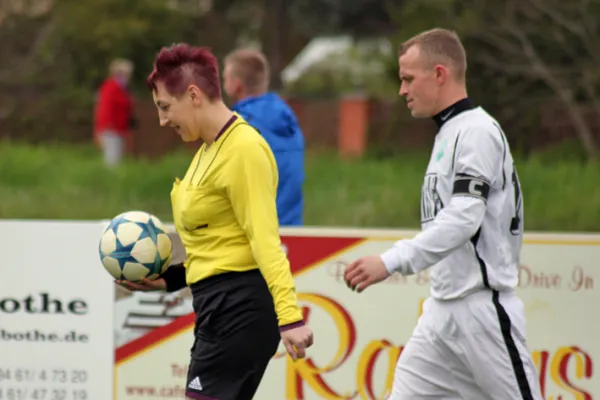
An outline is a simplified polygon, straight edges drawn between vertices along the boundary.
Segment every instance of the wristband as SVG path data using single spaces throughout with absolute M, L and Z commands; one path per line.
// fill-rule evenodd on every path
M 166 284 L 166 292 L 174 292 L 182 289 L 187 286 L 186 277 L 186 270 L 182 263 L 169 266 L 165 272 L 159 276 L 164 279 Z

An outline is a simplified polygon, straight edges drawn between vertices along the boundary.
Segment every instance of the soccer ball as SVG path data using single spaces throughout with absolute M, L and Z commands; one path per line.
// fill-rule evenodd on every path
M 146 212 L 140 211 L 128 211 L 113 218 L 102 234 L 99 246 L 100 259 L 105 268 L 115 279 L 135 282 L 144 278 L 155 279 L 168 268 L 172 254 L 172 243 L 161 221 L 156 217 Z

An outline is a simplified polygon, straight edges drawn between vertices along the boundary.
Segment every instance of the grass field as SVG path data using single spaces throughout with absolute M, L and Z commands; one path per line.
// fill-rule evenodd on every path
M 191 158 L 188 152 L 173 154 L 160 160 L 130 160 L 120 168 L 111 171 L 104 167 L 96 150 L 91 147 L 44 146 L 40 147 L 4 142 L 0 142 L 0 218 L 75 219 L 92 219 L 109 218 L 128 209 L 142 209 L 155 214 L 165 221 L 171 221 L 169 194 L 174 177 L 183 175 Z M 418 153 L 380 160 L 368 158 L 361 161 L 341 161 L 333 154 L 307 154 L 306 211 L 306 224 L 317 226 L 336 226 L 418 228 L 420 187 L 429 154 Z M 518 161 L 517 165 L 525 197 L 525 225 L 527 230 L 578 231 L 600 231 L 600 166 L 583 164 L 575 161 L 551 162 L 536 158 L 525 161 Z

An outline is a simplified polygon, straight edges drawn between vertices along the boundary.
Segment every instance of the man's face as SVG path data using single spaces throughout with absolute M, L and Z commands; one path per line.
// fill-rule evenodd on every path
M 240 98 L 240 94 L 243 89 L 243 85 L 240 79 L 236 77 L 233 70 L 233 66 L 229 63 L 225 63 L 225 66 L 223 72 L 223 89 L 227 96 L 233 100 L 237 102 Z
M 129 82 L 130 82 L 133 71 L 132 69 L 122 66 L 120 67 L 115 69 L 112 73 L 112 77 L 122 84 L 124 86 L 128 86 Z
M 156 84 L 156 89 L 153 93 L 154 102 L 158 110 L 159 122 L 162 127 L 172 127 L 184 142 L 191 142 L 198 139 L 199 130 L 196 126 L 194 119 L 196 108 L 201 102 L 198 89 L 192 85 L 181 96 L 175 97 L 168 93 L 163 83 L 159 81 Z
M 120 70 L 119 76 L 125 84 L 128 84 L 130 82 L 133 71 L 125 69 L 121 71 Z
M 439 91 L 440 80 L 435 67 L 426 62 L 421 56 L 418 46 L 414 45 L 407 50 L 399 59 L 399 76 L 401 81 L 401 85 L 399 93 L 407 102 L 407 106 L 414 118 L 431 118 L 437 111 L 437 99 Z

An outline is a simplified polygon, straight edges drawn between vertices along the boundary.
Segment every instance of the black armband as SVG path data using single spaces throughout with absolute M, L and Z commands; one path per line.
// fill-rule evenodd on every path
M 481 199 L 486 202 L 489 194 L 490 188 L 489 183 L 482 179 L 473 177 L 468 175 L 457 175 L 453 185 L 453 189 L 452 196 L 456 195 L 469 196 Z
M 164 279 L 166 284 L 167 292 L 174 292 L 182 289 L 187 286 L 186 279 L 186 270 L 183 263 L 170 265 L 165 272 L 159 276 Z

